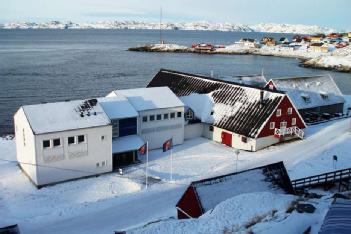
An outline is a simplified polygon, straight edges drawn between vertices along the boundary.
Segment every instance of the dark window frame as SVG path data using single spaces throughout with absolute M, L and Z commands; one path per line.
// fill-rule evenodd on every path
M 43 148 L 50 148 L 51 144 L 50 145 L 50 140 L 43 140 Z M 48 143 L 48 145 L 44 144 L 47 143 Z
M 53 147 L 57 147 L 61 146 L 61 139 L 60 138 L 56 138 L 54 139 L 53 140 Z
M 73 136 L 70 137 L 69 136 L 67 140 L 68 144 L 69 145 L 77 143 L 76 142 L 75 137 Z M 70 142 L 71 139 L 73 139 L 73 142 Z
M 85 143 L 85 135 L 78 135 L 77 138 L 77 143 L 80 144 L 81 143 Z M 83 139 L 84 140 L 81 139 L 82 137 Z

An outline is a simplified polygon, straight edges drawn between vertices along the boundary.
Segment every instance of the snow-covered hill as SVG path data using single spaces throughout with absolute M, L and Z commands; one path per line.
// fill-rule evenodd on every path
M 251 25 L 227 23 L 212 23 L 203 21 L 201 22 L 175 23 L 163 23 L 162 28 L 166 30 L 195 30 L 218 31 L 252 32 L 288 33 L 310 34 L 321 33 L 328 33 L 336 30 L 333 29 L 314 25 L 295 25 L 287 24 L 267 23 L 263 23 L 255 25 Z M 40 23 L 26 22 L 17 22 L 7 23 L 3 25 L 0 25 L 0 28 L 9 29 L 159 29 L 159 23 L 151 23 L 135 21 L 105 21 L 90 23 L 81 23 L 53 21 L 49 22 Z

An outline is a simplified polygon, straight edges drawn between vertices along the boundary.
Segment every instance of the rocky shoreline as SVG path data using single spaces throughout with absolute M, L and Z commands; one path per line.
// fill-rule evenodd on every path
M 193 48 L 188 47 L 174 44 L 148 44 L 150 45 L 145 45 L 129 48 L 128 51 L 143 52 L 173 53 L 192 53 L 211 54 L 234 55 L 249 55 L 270 56 L 290 58 L 296 58 L 301 60 L 299 66 L 327 70 L 331 70 L 340 72 L 351 73 L 351 65 L 343 65 L 345 64 L 335 62 L 334 60 L 346 58 L 349 59 L 350 55 L 345 55 L 341 56 L 337 54 L 325 54 L 310 52 L 301 52 L 278 50 L 272 49 L 270 50 L 258 48 L 248 48 L 236 46 L 229 46 L 225 48 L 220 48 L 213 50 L 204 50 L 200 51 Z M 323 62 L 328 59 L 333 61 Z

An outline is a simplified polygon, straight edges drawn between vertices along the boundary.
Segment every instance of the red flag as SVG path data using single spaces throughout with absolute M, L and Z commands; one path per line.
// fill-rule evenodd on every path
M 141 155 L 145 155 L 147 150 L 147 143 L 145 143 L 145 144 L 141 146 L 138 150 L 139 154 Z
M 173 138 L 169 139 L 163 143 L 163 152 L 165 152 L 171 149 L 172 149 L 173 146 L 172 139 Z

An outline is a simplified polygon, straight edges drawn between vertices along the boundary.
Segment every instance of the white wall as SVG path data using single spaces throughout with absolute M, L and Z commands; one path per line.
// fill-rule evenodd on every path
M 280 142 L 279 138 L 275 138 L 274 136 L 266 136 L 268 137 L 257 138 L 256 141 L 256 150 L 259 150 L 269 146 Z M 293 137 L 286 137 L 285 136 L 284 141 L 292 140 L 290 139 L 298 138 L 295 136 L 291 136 Z
M 40 165 L 37 170 L 37 185 L 43 185 L 53 183 L 86 176 L 108 172 L 112 171 L 112 126 L 103 126 L 99 127 L 89 128 L 46 134 L 42 134 L 35 137 L 36 143 L 37 163 Z M 56 138 L 61 138 L 61 146 L 43 149 L 43 140 L 53 139 Z M 68 138 L 69 136 L 85 135 L 85 143 L 68 145 Z M 102 166 L 103 161 L 106 162 L 106 166 Z M 96 166 L 98 162 L 100 166 Z
M 213 135 L 212 140 L 213 140 L 220 143 L 222 142 L 222 140 L 221 136 L 222 132 L 226 132 L 232 135 L 232 146 L 233 148 L 245 150 L 250 151 L 256 151 L 256 140 L 252 138 L 248 138 L 247 136 L 247 141 L 245 144 L 242 140 L 242 135 L 237 134 L 217 127 L 214 127 Z
M 159 109 L 143 111 L 139 112 L 138 128 L 138 132 L 144 140 L 149 142 L 149 149 L 154 149 L 161 148 L 164 142 L 172 137 L 174 145 L 182 144 L 184 141 L 184 107 L 176 107 L 172 108 Z M 170 114 L 171 112 L 175 112 L 177 116 L 173 119 L 170 119 L 170 115 L 168 120 L 163 120 L 163 114 L 168 113 Z M 155 120 L 151 122 L 150 121 L 142 122 L 143 116 L 149 116 L 151 115 L 155 115 Z M 156 120 L 156 114 L 162 114 L 162 120 Z M 176 112 L 182 112 L 182 117 L 178 118 Z
M 16 147 L 16 154 L 17 160 L 24 171 L 30 178 L 34 183 L 37 183 L 37 169 L 35 165 L 36 164 L 35 145 L 35 137 L 29 124 L 22 108 L 20 108 L 14 116 L 15 133 Z M 24 138 L 22 138 L 25 137 L 25 141 Z
M 195 124 L 188 124 L 184 126 L 184 138 L 185 140 L 194 138 L 198 137 L 202 137 L 204 134 L 204 124 L 202 123 L 197 123 Z

